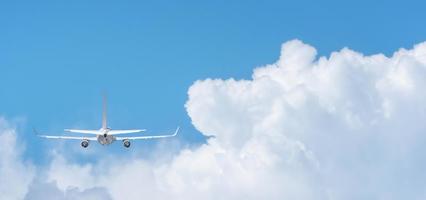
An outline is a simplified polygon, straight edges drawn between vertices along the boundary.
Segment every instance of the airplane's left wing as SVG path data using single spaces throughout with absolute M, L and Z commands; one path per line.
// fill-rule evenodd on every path
M 97 139 L 97 137 L 85 137 L 69 136 L 59 136 L 45 135 L 41 135 L 34 127 L 33 129 L 34 133 L 38 136 L 43 138 L 52 139 L 63 139 L 80 140 L 87 140 L 96 141 Z
M 177 135 L 179 130 L 179 126 L 174 133 L 175 134 L 167 135 L 160 135 L 144 136 L 127 137 L 116 137 L 116 140 L 137 140 L 150 139 L 165 138 L 169 137 L 173 137 Z
M 43 135 L 38 135 L 39 137 L 51 139 L 63 139 L 80 140 L 85 140 L 96 141 L 97 139 L 97 137 L 83 137 L 67 136 L 59 136 Z

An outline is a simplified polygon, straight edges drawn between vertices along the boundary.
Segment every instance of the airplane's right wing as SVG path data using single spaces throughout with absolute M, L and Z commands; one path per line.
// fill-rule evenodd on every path
M 64 129 L 64 131 L 69 132 L 78 133 L 93 134 L 98 135 L 103 134 L 98 130 L 88 130 L 72 129 Z
M 179 130 L 179 126 L 174 133 L 175 134 L 167 135 L 160 135 L 144 136 L 127 137 L 116 137 L 116 140 L 137 140 L 150 139 L 165 138 L 169 137 L 173 137 L 177 135 Z

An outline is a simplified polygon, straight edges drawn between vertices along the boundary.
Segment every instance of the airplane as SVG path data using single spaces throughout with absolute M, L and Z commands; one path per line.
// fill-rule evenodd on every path
M 114 130 L 107 126 L 107 101 L 104 95 L 103 102 L 102 125 L 99 130 L 93 130 L 71 129 L 64 129 L 64 131 L 69 132 L 76 133 L 89 134 L 94 136 L 87 137 L 65 136 L 40 135 L 35 128 L 34 131 L 39 137 L 50 139 L 54 139 L 77 140 L 81 140 L 81 146 L 86 149 L 89 145 L 89 141 L 98 141 L 102 145 L 107 145 L 111 144 L 116 141 L 122 141 L 124 147 L 129 148 L 131 143 L 130 144 L 130 140 L 136 140 L 155 139 L 162 138 L 173 137 L 177 135 L 179 130 L 178 126 L 173 134 L 167 135 L 136 136 L 131 137 L 123 136 L 118 136 L 116 135 L 142 132 L 146 131 L 146 129 L 140 129 L 118 130 Z

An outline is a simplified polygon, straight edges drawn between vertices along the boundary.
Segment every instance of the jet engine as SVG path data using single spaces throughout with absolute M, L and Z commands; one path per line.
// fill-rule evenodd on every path
M 124 141 L 123 139 L 123 145 L 124 147 L 129 148 L 131 144 L 129 140 L 125 139 Z
M 87 148 L 89 145 L 89 141 L 88 140 L 84 140 L 81 142 L 81 145 L 83 148 Z

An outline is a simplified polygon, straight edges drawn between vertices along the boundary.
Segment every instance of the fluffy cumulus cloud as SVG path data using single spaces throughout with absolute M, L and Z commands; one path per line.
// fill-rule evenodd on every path
M 426 164 L 425 148 L 426 80 L 426 43 L 419 44 L 410 50 L 401 49 L 389 58 L 381 54 L 369 56 L 345 48 L 326 57 L 316 58 L 316 49 L 297 40 L 293 40 L 283 44 L 280 58 L 276 63 L 255 69 L 251 80 L 224 80 L 210 79 L 196 82 L 189 90 L 188 112 L 196 128 L 203 133 L 215 135 L 219 145 L 236 156 L 227 164 L 242 166 L 253 178 L 253 187 L 246 191 L 242 190 L 238 194 L 245 193 L 252 197 L 264 197 L 270 199 L 282 199 L 286 197 L 293 199 L 425 199 L 426 177 L 422 171 Z M 245 185 L 232 178 L 226 181 Z
M 23 157 L 25 142 L 24 138 L 20 138 L 17 132 L 17 124 L 21 124 L 13 121 L 7 120 L 3 117 L 0 117 L 0 199 L 4 199 L 17 200 L 21 199 L 36 200 L 50 200 L 48 199 L 57 200 L 86 199 L 93 200 L 104 199 L 106 200 L 111 199 L 108 192 L 104 188 L 90 187 L 87 189 L 81 189 L 70 185 L 64 188 L 60 189 L 54 180 L 50 181 L 46 181 L 46 176 L 42 174 L 45 173 L 46 169 L 36 169 L 32 161 L 24 160 Z M 79 172 L 84 171 L 84 167 L 78 166 L 76 171 Z M 74 176 L 68 172 L 64 172 L 61 176 Z M 53 161 L 51 165 L 56 165 Z M 51 170 L 46 170 L 50 173 Z
M 32 180 L 34 176 L 34 168 L 32 164 L 22 159 L 22 154 L 24 149 L 17 145 L 17 140 L 16 127 L 11 123 L 2 117 L 0 117 L 0 199 L 22 199 L 28 191 L 28 187 Z
M 284 199 L 316 200 L 321 199 L 426 199 L 426 175 L 423 171 L 426 167 L 426 43 L 417 44 L 411 50 L 401 49 L 389 57 L 381 54 L 366 56 L 346 48 L 325 57 L 317 57 L 316 49 L 296 39 L 283 44 L 280 57 L 274 64 L 259 67 L 254 70 L 251 80 L 217 79 L 198 80 L 190 87 L 186 107 L 193 124 L 203 135 L 215 136 L 196 149 L 183 149 L 174 157 L 156 162 L 136 157 L 132 159 L 119 158 L 107 159 L 95 164 L 76 164 L 60 154 L 55 154 L 49 167 L 42 170 L 46 181 L 31 181 L 33 173 L 25 168 L 16 152 L 2 153 L 0 175 L 6 174 L 3 168 L 11 170 L 22 168 L 29 174 L 15 174 L 22 177 L 14 187 L 0 183 L 1 192 L 13 187 L 16 197 L 24 197 L 28 189 L 35 197 L 39 191 L 50 191 L 62 198 L 68 194 L 72 200 L 78 193 L 85 196 L 105 194 L 92 198 L 113 199 Z M 5 160 L 10 158 L 12 167 L 3 167 Z M 0 147 L 0 151 L 11 151 L 6 148 Z
M 110 200 L 111 198 L 105 188 L 93 188 L 82 190 L 78 188 L 74 188 L 70 187 L 66 189 L 62 190 L 59 189 L 55 182 L 49 182 L 35 182 L 30 185 L 29 190 L 24 199 L 33 200 Z

